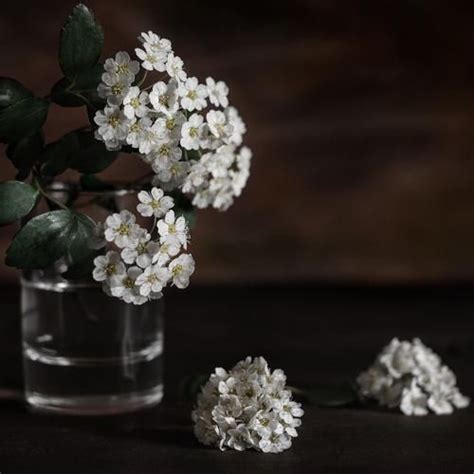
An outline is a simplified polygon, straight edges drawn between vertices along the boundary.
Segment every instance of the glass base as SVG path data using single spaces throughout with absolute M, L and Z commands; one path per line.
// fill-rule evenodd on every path
M 74 415 L 110 415 L 130 412 L 150 407 L 160 403 L 163 397 L 163 385 L 161 384 L 153 388 L 139 392 L 134 392 L 116 395 L 84 396 L 77 396 L 53 397 L 49 395 L 46 396 L 36 392 L 27 391 L 25 394 L 30 410 L 35 412 L 65 414 Z

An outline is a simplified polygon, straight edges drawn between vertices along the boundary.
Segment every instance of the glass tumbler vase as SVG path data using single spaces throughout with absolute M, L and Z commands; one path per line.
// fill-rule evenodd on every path
M 88 415 L 112 414 L 132 411 L 159 403 L 163 395 L 163 302 L 161 298 L 138 306 L 124 303 L 118 299 L 106 295 L 98 284 L 91 282 L 70 282 L 56 276 L 49 276 L 43 271 L 26 272 L 21 281 L 22 292 L 21 303 L 25 395 L 27 403 L 34 410 L 67 414 Z

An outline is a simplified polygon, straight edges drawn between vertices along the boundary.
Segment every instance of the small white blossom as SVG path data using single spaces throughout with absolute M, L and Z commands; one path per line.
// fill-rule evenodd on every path
M 105 239 L 110 242 L 114 242 L 119 248 L 129 247 L 133 247 L 139 239 L 142 230 L 136 222 L 135 216 L 129 210 L 123 210 L 119 213 L 113 214 L 106 219 L 105 224 Z
M 229 448 L 240 451 L 251 448 L 267 453 L 279 453 L 291 447 L 292 439 L 297 436 L 296 428 L 301 425 L 301 417 L 304 413 L 299 404 L 291 400 L 291 392 L 285 389 L 286 377 L 281 370 L 270 371 L 264 358 L 248 358 L 234 366 L 229 372 L 219 367 L 202 388 L 192 415 L 195 435 L 203 444 L 217 446 L 222 450 Z
M 146 91 L 142 91 L 137 87 L 135 86 L 130 88 L 127 94 L 124 98 L 123 102 L 124 108 L 124 112 L 125 116 L 129 119 L 133 119 L 135 116 L 140 118 L 146 116 L 150 110 L 146 106 L 149 101 L 148 93 Z
M 142 304 L 147 301 L 147 298 L 139 293 L 139 288 L 136 283 L 138 276 L 142 274 L 142 270 L 136 266 L 128 267 L 126 275 L 116 276 L 111 279 L 110 290 L 112 295 L 121 299 L 127 303 L 132 303 L 138 305 Z
M 168 137 L 170 141 L 179 142 L 181 135 L 181 130 L 183 125 L 186 121 L 186 118 L 184 114 L 180 112 L 178 112 L 171 116 L 158 117 L 156 121 L 162 131 L 162 135 Z
M 166 284 L 170 277 L 168 269 L 159 265 L 155 264 L 146 267 L 142 274 L 137 277 L 136 282 L 137 286 L 139 286 L 139 291 L 142 296 L 156 298 L 161 297 L 161 291 Z
M 114 251 L 109 251 L 104 255 L 100 255 L 94 259 L 94 264 L 93 277 L 95 281 L 102 282 L 109 280 L 115 276 L 121 276 L 125 274 L 125 267 L 120 259 L 120 255 Z
M 181 289 L 187 288 L 189 285 L 189 281 L 190 277 L 194 272 L 195 268 L 195 264 L 194 260 L 192 256 L 188 254 L 182 254 L 170 262 L 168 268 L 170 272 L 172 278 L 173 284 L 177 287 Z M 176 241 L 170 240 L 172 245 Z
M 442 365 L 441 359 L 418 339 L 415 339 L 411 342 L 394 339 L 381 352 L 373 365 L 366 371 L 360 374 L 357 380 L 359 387 L 359 392 L 362 397 L 376 399 L 379 404 L 392 408 L 398 407 L 405 415 L 411 415 L 420 416 L 428 414 L 430 410 L 439 415 L 452 413 L 455 408 L 465 408 L 469 403 L 469 399 L 461 394 L 456 386 L 456 379 L 453 372 L 446 366 Z
M 201 137 L 202 139 L 203 124 L 204 120 L 202 116 L 196 113 L 195 113 L 189 117 L 188 121 L 183 124 L 181 131 L 181 138 L 180 143 L 182 147 L 188 150 L 198 150 L 200 147 Z
M 147 48 L 163 57 L 167 57 L 172 47 L 171 43 L 168 39 L 164 38 L 160 38 L 158 35 L 151 31 L 146 32 L 148 33 L 142 32 L 139 38 L 140 42 Z
M 224 113 L 220 111 L 212 110 L 207 113 L 206 118 L 207 123 L 210 131 L 214 137 L 219 139 L 223 141 L 223 142 L 227 142 L 231 136 L 233 131 L 233 126 L 228 123 L 228 119 Z
M 149 71 L 155 70 L 161 72 L 165 71 L 166 69 L 167 54 L 163 50 L 157 49 L 147 43 L 144 43 L 144 49 L 138 48 L 135 49 L 135 52 L 138 58 L 141 60 L 143 68 Z
M 95 123 L 98 125 L 97 133 L 101 140 L 104 141 L 106 147 L 110 150 L 118 150 L 126 140 L 130 124 L 130 123 L 119 107 L 106 106 L 103 111 L 97 111 L 94 118 Z
M 246 126 L 238 112 L 236 108 L 232 106 L 226 108 L 224 112 L 227 117 L 229 124 L 233 127 L 232 134 L 229 139 L 230 143 L 238 146 L 242 144 L 243 136 L 246 132 Z
M 179 107 L 178 86 L 176 81 L 171 80 L 167 83 L 160 81 L 154 84 L 149 97 L 152 105 L 155 111 L 160 112 L 166 115 L 171 116 L 177 112 Z
M 116 52 L 115 58 L 109 58 L 105 61 L 104 66 L 105 74 L 116 74 L 119 78 L 124 79 L 126 83 L 131 84 L 134 80 L 136 75 L 139 71 L 139 63 L 136 61 L 132 61 L 128 53 L 123 51 Z
M 155 160 L 153 163 L 153 170 L 156 174 L 153 180 L 153 185 L 159 186 L 167 191 L 180 187 L 183 183 L 188 173 L 190 166 L 189 162 L 171 159 L 167 160 Z
M 198 79 L 195 77 L 191 77 L 186 79 L 185 83 L 180 83 L 178 89 L 178 93 L 181 98 L 181 106 L 186 110 L 191 112 L 195 110 L 201 110 L 207 106 L 206 98 L 208 94 L 206 86 L 198 83 Z
M 188 229 L 185 218 L 182 216 L 176 218 L 174 210 L 169 210 L 166 214 L 164 218 L 159 220 L 157 224 L 158 232 L 160 236 L 160 243 L 180 244 L 185 249 L 186 249 L 189 236 L 188 233 Z
M 216 82 L 212 77 L 207 77 L 206 82 L 209 100 L 213 105 L 217 107 L 221 106 L 225 108 L 229 105 L 228 97 L 229 89 L 225 82 L 221 81 Z
M 121 252 L 121 256 L 124 262 L 128 264 L 135 264 L 141 268 L 146 268 L 151 264 L 155 255 L 159 250 L 159 243 L 151 240 L 150 234 L 143 229 L 141 229 L 136 239 L 133 244 L 125 247 Z
M 131 120 L 129 125 L 128 132 L 126 139 L 126 142 L 134 148 L 139 149 L 142 143 L 145 139 L 146 135 L 152 124 L 152 120 L 148 117 L 144 117 L 140 119 L 136 119 Z
M 172 52 L 168 56 L 166 64 L 166 70 L 169 76 L 174 79 L 178 81 L 178 83 L 185 81 L 187 77 L 186 73 L 183 68 L 184 65 L 182 60 L 179 56 L 175 56 Z
M 130 84 L 127 80 L 115 73 L 104 73 L 102 77 L 102 82 L 98 86 L 97 90 L 100 97 L 107 100 L 108 105 L 113 106 L 120 106 L 123 102 L 124 97 L 128 94 Z
M 137 206 L 137 211 L 143 216 L 148 217 L 153 216 L 157 218 L 161 217 L 167 213 L 174 206 L 174 202 L 173 198 L 169 196 L 165 196 L 163 190 L 156 187 L 153 187 L 150 192 L 142 191 L 138 193 L 138 198 L 140 202 Z
M 155 121 L 152 125 L 147 128 L 145 128 L 141 134 L 141 139 L 139 143 L 139 152 L 143 154 L 148 154 L 152 151 L 157 147 L 158 147 L 161 141 L 166 140 L 166 137 L 164 137 L 162 128 L 159 123 Z

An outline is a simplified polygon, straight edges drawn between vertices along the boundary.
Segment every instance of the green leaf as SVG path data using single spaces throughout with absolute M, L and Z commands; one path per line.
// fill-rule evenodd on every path
M 104 70 L 102 64 L 96 64 L 91 69 L 79 72 L 73 79 L 63 78 L 58 81 L 53 87 L 51 91 L 51 98 L 53 102 L 65 107 L 73 107 L 92 104 L 98 108 L 103 108 L 105 104 L 104 99 L 100 98 L 97 92 L 97 88 Z
M 40 157 L 44 144 L 42 132 L 37 132 L 19 140 L 18 142 L 12 143 L 7 147 L 6 152 L 7 157 L 11 160 L 12 163 L 19 171 L 17 179 L 22 180 L 28 176 L 34 164 Z
M 35 206 L 39 191 L 28 184 L 18 181 L 8 181 L 0 184 L 0 225 L 3 225 L 11 223 L 27 215 L 33 208 Z
M 103 252 L 100 251 L 92 250 L 90 254 L 68 266 L 68 268 L 66 272 L 62 274 L 62 277 L 71 280 L 77 280 L 86 278 L 91 276 L 94 268 L 94 259 Z
M 27 97 L 13 103 L 7 107 L 0 110 L 0 141 L 5 142 L 17 141 L 26 136 L 34 133 L 42 127 L 46 119 L 48 110 L 49 102 L 44 99 L 32 97 Z
M 97 192 L 110 190 L 114 190 L 115 188 L 113 185 L 102 180 L 96 176 L 92 174 L 85 174 L 80 176 L 80 182 L 82 190 L 87 191 L 95 191 Z
M 70 167 L 82 173 L 92 174 L 100 172 L 109 166 L 118 156 L 118 151 L 111 151 L 107 150 L 103 142 L 96 139 L 92 131 L 81 130 L 76 132 L 77 138 L 79 142 L 79 147 L 72 158 Z
M 300 392 L 308 402 L 314 405 L 325 407 L 338 407 L 350 405 L 358 399 L 355 391 L 351 384 L 345 383 L 346 384 L 316 386 Z
M 55 210 L 35 217 L 29 221 L 18 231 L 6 253 L 6 264 L 20 269 L 39 269 L 48 267 L 63 256 L 72 260 L 84 257 L 88 250 L 85 240 L 91 228 L 91 220 L 86 216 L 67 210 Z
M 74 7 L 72 14 L 68 18 L 63 28 L 60 36 L 59 59 L 60 66 L 65 76 L 69 78 L 74 78 L 77 73 L 90 69 L 97 63 L 101 53 L 103 44 L 103 34 L 101 26 L 97 23 L 91 11 L 84 4 L 79 4 Z
M 24 99 L 32 97 L 33 94 L 27 89 L 18 81 L 14 79 L 10 78 L 0 77 L 0 109 L 3 109 L 12 105 L 15 103 Z
M 48 176 L 56 176 L 62 173 L 68 169 L 72 160 L 73 155 L 79 148 L 79 142 L 75 132 L 72 132 L 65 135 L 57 141 L 47 145 L 41 157 L 42 166 L 41 169 L 42 174 Z
M 206 383 L 209 378 L 209 375 L 203 374 L 187 375 L 180 381 L 178 389 L 178 394 L 180 399 L 184 401 L 195 402 L 197 396 L 201 390 L 202 386 Z
M 185 219 L 189 227 L 192 228 L 196 223 L 197 219 L 197 215 L 194 207 L 190 199 L 180 191 L 174 191 L 169 194 L 174 198 L 175 205 L 174 209 L 176 216 L 183 216 Z

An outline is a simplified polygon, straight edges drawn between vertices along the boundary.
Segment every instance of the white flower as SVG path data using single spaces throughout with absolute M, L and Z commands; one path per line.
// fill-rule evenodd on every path
M 188 121 L 183 124 L 181 131 L 181 138 L 180 143 L 182 147 L 188 150 L 197 150 L 200 148 L 200 144 L 202 136 L 203 124 L 204 118 L 200 115 L 195 113 L 189 117 Z
M 152 153 L 147 156 L 147 160 L 151 165 L 154 170 L 160 169 L 159 167 L 159 163 L 166 163 L 167 165 L 174 161 L 179 161 L 182 156 L 182 150 L 172 141 L 163 141 L 154 149 Z
M 158 70 L 156 71 L 162 72 L 166 70 L 166 66 L 167 54 L 162 50 L 156 49 L 148 43 L 144 43 L 144 49 L 138 48 L 134 49 L 137 56 L 142 62 L 142 67 L 149 71 Z
M 139 291 L 141 295 L 147 297 L 151 296 L 155 298 L 161 296 L 161 292 L 164 286 L 166 286 L 170 276 L 168 269 L 158 265 L 151 265 L 146 267 L 142 274 L 137 277 L 136 281 L 136 285 L 139 286 Z
M 135 216 L 127 210 L 122 210 L 119 214 L 117 213 L 113 214 L 106 219 L 105 224 L 105 230 L 104 234 L 107 241 L 115 243 L 119 248 L 129 247 L 133 247 L 139 239 L 142 230 L 136 222 Z
M 98 222 L 100 223 L 96 223 L 93 229 L 91 237 L 88 243 L 89 248 L 96 250 L 103 248 L 106 244 L 104 233 L 105 230 L 103 222 Z
M 184 82 L 187 77 L 186 73 L 183 69 L 183 62 L 180 57 L 176 56 L 171 52 L 168 56 L 166 64 L 166 70 L 169 76 L 173 78 L 179 82 Z
M 130 124 L 123 113 L 118 107 L 106 106 L 104 111 L 97 111 L 94 118 L 95 123 L 100 127 L 97 130 L 98 135 L 104 142 L 108 150 L 118 150 L 126 140 Z
M 357 380 L 360 395 L 364 398 L 373 398 L 381 405 L 391 408 L 398 407 L 406 415 L 414 415 L 419 416 L 428 414 L 429 410 L 439 415 L 452 413 L 455 408 L 465 408 L 469 403 L 469 399 L 461 394 L 456 386 L 456 379 L 454 373 L 446 366 L 442 365 L 440 357 L 422 343 L 419 339 L 415 339 L 411 342 L 399 340 L 395 338 L 382 351 L 371 368 L 360 374 Z
M 115 276 L 121 276 L 125 274 L 125 266 L 121 260 L 120 256 L 117 252 L 113 251 L 108 251 L 105 255 L 101 255 L 95 258 L 94 263 L 93 277 L 95 281 L 102 282 L 108 280 Z
M 207 88 L 203 85 L 198 83 L 198 79 L 195 77 L 191 77 L 186 79 L 185 83 L 180 83 L 178 89 L 178 93 L 181 98 L 181 106 L 186 110 L 191 112 L 195 110 L 201 110 L 206 107 Z
M 160 243 L 180 244 L 185 250 L 187 247 L 188 237 L 188 229 L 185 218 L 182 216 L 176 218 L 173 210 L 169 210 L 165 215 L 164 219 L 160 219 L 157 224 L 158 232 L 160 236 Z
M 152 164 L 153 170 L 156 174 L 156 176 L 153 180 L 153 184 L 161 187 L 165 190 L 172 190 L 182 185 L 188 173 L 190 165 L 189 162 L 170 159 L 168 160 L 155 160 Z
M 229 103 L 228 98 L 229 89 L 225 82 L 221 81 L 216 82 L 212 77 L 208 77 L 206 80 L 207 89 L 210 103 L 217 107 L 221 106 L 223 107 L 227 107 Z
M 150 193 L 144 191 L 138 192 L 138 198 L 141 202 L 137 206 L 137 211 L 143 216 L 148 217 L 153 216 L 159 218 L 166 214 L 174 205 L 174 201 L 172 197 L 168 196 L 164 196 L 163 190 L 153 186 Z
M 153 256 L 152 263 L 156 263 L 161 266 L 164 265 L 170 261 L 171 257 L 175 257 L 179 253 L 181 249 L 181 245 L 179 243 L 168 242 L 161 244 L 159 249 L 157 253 Z
M 161 56 L 166 57 L 171 50 L 172 46 L 170 41 L 165 38 L 161 38 L 156 34 L 149 30 L 148 33 L 142 32 L 139 39 L 145 47 L 147 47 L 152 51 L 160 55 Z
M 146 135 L 152 124 L 152 120 L 148 117 L 144 117 L 139 120 L 135 118 L 130 123 L 127 136 L 125 141 L 134 148 L 139 149 L 142 141 L 145 139 Z
M 171 141 L 178 142 L 181 136 L 181 129 L 186 120 L 185 114 L 178 112 L 172 116 L 158 117 L 156 122 L 160 127 L 164 136 L 167 136 Z
M 166 140 L 166 138 L 163 134 L 163 131 L 159 123 L 155 122 L 154 124 L 144 129 L 141 133 L 139 144 L 139 152 L 143 154 L 148 154 L 158 146 L 161 141 Z
M 231 136 L 233 131 L 233 126 L 228 123 L 228 119 L 224 113 L 220 111 L 212 110 L 206 114 L 206 118 L 209 129 L 213 136 L 225 142 L 227 142 Z
M 113 106 L 118 106 L 122 104 L 124 98 L 128 93 L 130 84 L 127 80 L 115 73 L 104 73 L 102 77 L 102 82 L 98 86 L 97 90 L 100 97 L 107 100 L 108 105 Z
M 136 263 L 140 268 L 147 268 L 151 263 L 156 253 L 158 253 L 160 247 L 159 243 L 151 240 L 151 235 L 142 228 L 133 244 L 125 247 L 121 252 L 121 256 L 124 262 L 128 264 L 132 264 Z
M 231 106 L 226 108 L 224 112 L 227 116 L 228 122 L 233 128 L 232 134 L 230 138 L 229 137 L 229 142 L 237 146 L 242 144 L 243 136 L 246 132 L 246 127 L 236 108 Z
M 179 107 L 178 94 L 178 86 L 176 81 L 171 80 L 167 83 L 160 81 L 154 84 L 151 92 L 150 93 L 150 101 L 155 110 L 169 116 L 171 116 L 176 113 Z
M 132 61 L 128 53 L 121 51 L 116 53 L 115 58 L 109 58 L 105 61 L 104 65 L 104 69 L 107 74 L 116 74 L 120 78 L 125 80 L 129 85 L 133 82 L 136 74 L 138 74 L 139 70 L 139 63 L 136 61 Z
M 182 254 L 170 262 L 168 268 L 172 277 L 173 284 L 178 288 L 183 289 L 189 287 L 189 282 L 190 276 L 194 273 L 195 267 L 195 263 L 193 257 L 189 254 Z
M 303 413 L 300 404 L 291 400 L 291 392 L 285 389 L 286 377 L 281 370 L 271 371 L 263 358 L 248 358 L 238 363 L 229 371 L 218 367 L 203 387 L 198 397 L 197 404 L 192 414 L 195 435 L 202 443 L 218 447 L 222 450 L 229 448 L 241 451 L 250 448 L 260 451 L 278 453 L 291 447 L 292 439 L 297 436 L 296 428 L 300 426 Z
M 422 416 L 428 414 L 427 403 L 427 397 L 418 386 L 414 380 L 412 380 L 411 385 L 403 389 L 402 396 L 400 404 L 400 409 L 405 415 L 409 415 Z
M 126 275 L 116 276 L 111 279 L 110 286 L 111 295 L 121 299 L 127 303 L 132 303 L 138 305 L 145 303 L 148 299 L 139 293 L 139 288 L 136 283 L 138 276 L 142 274 L 142 270 L 136 266 L 128 267 Z
M 149 111 L 146 106 L 149 100 L 147 91 L 142 91 L 137 87 L 135 86 L 130 88 L 127 94 L 124 98 L 123 102 L 124 108 L 124 114 L 128 119 L 132 119 L 136 116 L 137 117 L 143 117 L 147 115 Z

